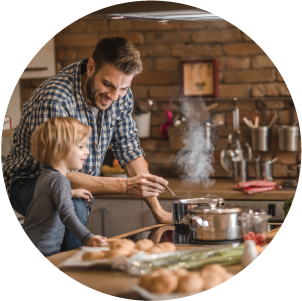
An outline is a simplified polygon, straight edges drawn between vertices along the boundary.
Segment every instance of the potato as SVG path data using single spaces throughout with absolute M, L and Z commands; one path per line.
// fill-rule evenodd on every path
M 195 272 L 196 273 L 192 272 L 185 275 L 181 276 L 178 281 L 178 285 L 177 290 L 178 293 L 196 293 L 202 291 L 204 283 L 203 279 L 200 275 L 199 273 Z
M 127 239 L 120 239 L 122 240 L 114 241 L 111 246 L 111 250 L 115 250 L 120 249 L 127 250 L 128 252 L 132 251 L 135 247 L 135 243 L 131 240 Z
M 83 254 L 82 259 L 83 260 L 87 261 L 88 260 L 94 260 L 101 259 L 105 258 L 105 254 L 102 250 L 101 252 L 87 252 Z
M 136 249 L 140 250 L 145 251 L 153 247 L 154 245 L 153 241 L 148 239 L 144 239 L 137 241 L 135 247 Z

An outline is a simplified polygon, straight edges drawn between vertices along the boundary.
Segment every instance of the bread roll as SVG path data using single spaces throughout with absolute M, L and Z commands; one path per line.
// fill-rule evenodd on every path
M 226 281 L 233 277 L 234 275 L 231 273 L 227 273 L 222 275 L 224 281 Z
M 131 251 L 130 252 L 127 256 L 128 257 L 130 257 L 136 253 L 140 251 L 136 249 L 134 249 Z
M 152 277 L 150 274 L 145 274 L 147 275 L 144 275 L 139 278 L 138 285 L 139 286 L 144 289 L 148 291 L 149 291 L 150 287 L 151 287 L 151 283 Z
M 218 264 L 210 264 L 212 265 L 208 265 L 201 270 L 201 275 L 202 277 L 206 277 L 207 274 L 212 272 L 216 273 L 220 275 L 223 275 L 227 273 L 227 270 L 222 265 Z
M 130 252 L 131 251 L 135 248 L 135 244 L 132 240 L 126 239 L 123 239 L 116 241 L 112 243 L 111 248 L 111 250 L 115 250 L 120 249 L 126 250 Z
M 82 259 L 83 260 L 94 260 L 101 259 L 105 258 L 105 254 L 102 250 L 101 252 L 87 252 L 83 254 Z
M 159 293 L 169 293 L 173 292 L 177 289 L 178 283 L 178 277 L 172 273 L 171 273 L 168 275 L 163 274 L 156 277 L 151 277 L 151 281 L 149 289 L 150 292 Z
M 159 245 L 155 245 L 163 249 L 164 252 L 168 252 L 175 251 L 176 249 L 175 245 L 172 243 L 168 242 L 165 242 L 161 243 L 157 244 Z
M 188 270 L 184 268 L 182 268 L 175 270 L 171 270 L 171 272 L 179 278 L 188 274 L 189 274 L 189 271 Z
M 114 249 L 116 250 L 104 251 L 105 255 L 105 257 L 109 259 L 125 256 L 129 255 L 131 253 L 127 250 L 123 249 Z
M 212 271 L 213 272 L 209 271 L 208 272 L 206 275 L 206 277 L 202 276 L 204 283 L 203 289 L 206 290 L 210 289 L 224 282 L 224 280 L 223 275 L 217 273 Z
M 203 279 L 200 275 L 199 273 L 198 273 L 191 272 L 186 275 L 181 276 L 178 281 L 178 285 L 177 290 L 178 293 L 194 293 L 201 292 L 203 288 L 204 283 Z
M 143 288 L 149 291 L 151 291 L 152 287 L 152 279 L 156 278 L 160 276 L 169 277 L 174 274 L 172 272 L 168 270 L 163 268 L 159 268 L 159 269 L 153 271 L 149 274 L 144 275 L 139 278 L 139 280 L 138 285 Z
M 143 251 L 145 251 L 153 247 L 154 245 L 153 241 L 148 239 L 144 239 L 137 241 L 135 247 L 137 249 Z
M 164 276 L 170 276 L 175 274 L 170 270 L 168 270 L 164 268 L 159 268 L 157 269 L 151 272 L 153 273 L 149 274 L 153 277 Z
M 165 251 L 161 248 L 157 246 L 153 246 L 153 247 L 147 250 L 149 252 L 153 254 L 162 253 Z

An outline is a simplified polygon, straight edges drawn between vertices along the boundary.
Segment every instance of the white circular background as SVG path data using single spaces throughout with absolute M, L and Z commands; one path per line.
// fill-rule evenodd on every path
M 45 43 L 65 27 L 87 14 L 105 7 L 105 2 L 93 0 L 83 2 L 78 0 L 26 1 L 18 0 L 14 1 L 2 1 L 1 6 L 1 75 L 1 113 L 0 120 L 4 120 L 5 112 L 13 91 L 23 71 L 31 60 Z M 209 11 L 231 23 L 251 37 L 268 55 L 280 72 L 288 87 L 301 120 L 301 59 L 301 21 L 299 1 L 261 0 L 248 1 L 236 0 L 221 0 L 195 1 L 174 1 L 190 5 Z M 0 296 L 5 300 L 61 300 L 116 299 L 93 290 L 80 284 L 67 276 L 47 261 L 33 245 L 23 231 L 14 214 L 7 196 L 1 172 L 1 188 L 2 204 L 0 213 L 1 235 L 1 285 Z M 254 300 L 260 299 L 277 300 L 285 300 L 300 294 L 301 277 L 299 271 L 301 267 L 301 235 L 299 229 L 299 222 L 301 210 L 301 189 L 298 187 L 292 207 L 287 218 L 278 234 L 262 255 L 243 271 L 225 283 L 207 292 L 187 298 L 188 300 L 211 298 L 211 300 Z M 111 1 L 110 5 L 124 3 L 120 1 Z

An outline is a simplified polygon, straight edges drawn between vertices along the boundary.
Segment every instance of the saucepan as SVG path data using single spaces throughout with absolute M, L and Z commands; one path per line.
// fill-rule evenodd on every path
M 183 222 L 183 218 L 187 215 L 188 211 L 189 210 L 194 208 L 200 205 L 211 203 L 214 200 L 220 203 L 220 204 L 224 203 L 224 199 L 222 198 L 205 197 L 201 197 L 199 198 L 180 199 L 178 200 L 172 201 L 172 212 L 173 222 L 176 228 L 177 227 L 183 227 L 188 228 L 188 225 L 184 224 Z
M 216 199 L 212 199 L 209 203 L 194 207 L 187 210 L 188 213 L 182 221 L 189 226 L 189 235 L 192 239 L 197 240 L 217 242 L 218 241 L 237 241 L 243 239 L 243 233 L 241 224 L 239 218 L 243 213 L 248 213 L 253 211 L 246 207 L 237 205 L 227 204 Z

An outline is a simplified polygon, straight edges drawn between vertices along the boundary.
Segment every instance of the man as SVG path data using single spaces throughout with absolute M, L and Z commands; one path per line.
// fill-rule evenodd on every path
M 50 78 L 40 85 L 23 107 L 23 113 L 20 123 L 15 129 L 13 146 L 5 162 L 3 169 L 5 184 L 13 208 L 22 215 L 26 216 L 26 211 L 32 199 L 36 182 L 43 169 L 42 165 L 31 156 L 30 149 L 30 137 L 37 127 L 50 118 L 57 116 L 73 117 L 92 128 L 92 134 L 89 139 L 88 146 L 90 153 L 81 171 L 69 171 L 68 176 L 73 189 L 82 188 L 89 190 L 94 195 L 112 195 L 123 194 L 133 198 L 145 198 L 148 205 L 158 223 L 169 223 L 173 220 L 171 213 L 164 211 L 158 201 L 157 196 L 164 191 L 168 182 L 162 178 L 149 174 L 144 158 L 144 153 L 139 144 L 136 125 L 132 118 L 133 104 L 133 96 L 130 88 L 133 77 L 143 71 L 139 53 L 130 42 L 122 37 L 102 39 L 97 45 L 91 58 L 82 60 L 63 69 L 55 76 Z M 111 141 L 113 153 L 125 170 L 129 178 L 109 178 L 99 177 L 104 157 Z M 92 210 L 93 202 L 86 203 L 81 199 L 74 198 L 75 211 L 81 222 L 86 225 Z M 71 232 L 66 230 L 62 251 L 78 248 L 81 244 Z

